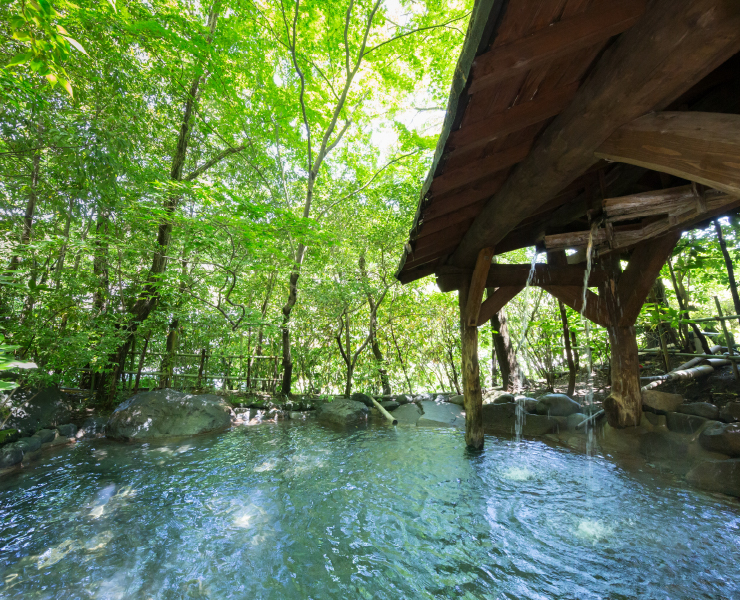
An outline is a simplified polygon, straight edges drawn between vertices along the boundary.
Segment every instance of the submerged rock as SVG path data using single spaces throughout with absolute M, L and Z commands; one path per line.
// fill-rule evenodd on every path
M 421 403 L 423 414 L 416 424 L 419 426 L 440 426 L 461 427 L 465 427 L 465 418 L 461 407 L 457 405 L 449 403 L 438 403 L 431 401 L 425 401 Z M 397 411 L 393 414 L 396 415 Z
M 655 390 L 646 390 L 641 393 L 643 409 L 660 414 L 664 414 L 668 412 L 675 412 L 678 406 L 683 404 L 683 397 L 679 394 L 674 394 L 662 392 Z
M 699 416 L 675 412 L 668 412 L 665 414 L 666 418 L 666 425 L 670 431 L 687 434 L 694 433 L 700 429 L 708 420 Z
M 722 493 L 736 497 L 740 497 L 740 459 L 731 459 L 727 460 L 706 460 L 699 463 L 692 469 L 688 473 L 686 477 L 688 482 L 704 490 Z
M 727 404 L 721 409 L 719 416 L 720 420 L 728 423 L 740 421 L 740 402 L 735 401 Z
M 355 402 L 359 402 L 363 403 L 366 407 L 373 407 L 372 399 L 369 395 L 362 393 L 355 393 L 351 395 L 350 400 Z
M 46 444 L 52 442 L 56 438 L 57 434 L 56 430 L 42 429 L 35 433 L 32 437 L 36 437 L 40 440 L 42 444 Z
M 105 428 L 107 437 L 121 441 L 154 439 L 158 438 L 195 435 L 227 428 L 231 422 L 231 409 L 223 399 L 212 394 L 192 395 L 170 389 L 164 389 L 136 394 L 118 406 L 111 416 Z
M 491 404 L 482 406 L 484 432 L 494 434 L 515 434 L 516 428 L 516 415 L 517 403 L 504 403 L 502 404 Z M 522 434 L 526 436 L 541 436 L 556 430 L 559 422 L 554 418 L 548 416 L 527 414 L 523 425 Z
M 107 423 L 107 419 L 103 417 L 88 417 L 82 424 L 76 435 L 79 438 L 89 438 L 104 437 L 105 433 L 105 427 Z
M 581 405 L 566 395 L 562 394 L 546 394 L 538 398 L 536 410 L 538 414 L 552 416 L 562 416 L 566 417 L 582 410 Z
M 420 407 L 415 402 L 398 407 L 393 413 L 393 417 L 397 420 L 399 424 L 415 425 L 420 419 L 423 413 Z
M 719 417 L 719 409 L 715 405 L 705 402 L 695 402 L 693 403 L 682 404 L 676 407 L 676 412 L 703 417 L 712 420 L 717 420 Z
M 19 448 L 24 454 L 36 451 L 40 449 L 42 444 L 41 439 L 35 436 L 22 438 L 13 444 L 13 446 Z
M 567 429 L 570 431 L 574 431 L 578 425 L 579 425 L 588 418 L 588 415 L 581 413 L 573 413 L 567 417 Z
M 340 398 L 327 403 L 320 405 L 317 410 L 317 416 L 320 421 L 331 423 L 338 425 L 345 425 L 356 424 L 366 422 L 369 411 L 368 407 L 362 402 L 346 398 Z
M 702 447 L 709 451 L 722 453 L 732 457 L 736 457 L 740 456 L 740 423 L 723 423 L 717 422 L 708 425 L 701 433 L 699 437 L 699 441 Z
M 72 417 L 72 407 L 66 395 L 62 393 L 55 387 L 39 389 L 28 389 L 18 390 L 14 395 L 11 415 L 6 424 L 7 427 L 16 429 L 24 435 L 29 435 L 40 429 L 55 427 L 63 423 L 68 423 Z

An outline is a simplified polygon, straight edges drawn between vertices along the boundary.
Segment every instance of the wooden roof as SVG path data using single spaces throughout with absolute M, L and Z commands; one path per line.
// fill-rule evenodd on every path
M 568 234 L 589 229 L 591 218 L 598 214 L 612 248 L 616 234 L 624 247 L 654 221 L 684 227 L 740 204 L 740 181 L 723 188 L 715 184 L 718 178 L 687 175 L 686 165 L 670 168 L 648 156 L 632 157 L 630 143 L 652 148 L 641 132 L 683 122 L 661 112 L 660 122 L 642 121 L 642 129 L 635 125 L 642 116 L 667 109 L 713 111 L 729 114 L 738 113 L 740 30 L 740 2 L 731 0 L 477 0 L 453 82 L 446 118 L 428 177 L 424 183 L 414 223 L 396 275 L 403 284 L 449 268 L 470 269 L 482 247 L 494 247 L 494 254 L 538 244 L 543 250 L 550 236 L 565 235 L 558 247 L 568 247 Z M 621 213 L 624 223 L 608 222 L 603 199 L 686 185 L 693 181 L 724 191 L 707 206 L 703 190 L 693 186 L 694 201 L 684 193 L 681 202 L 702 207 L 682 219 Z M 686 145 L 692 122 L 674 135 L 678 149 Z M 731 121 L 728 145 L 740 130 L 740 122 Z M 728 124 L 710 124 L 718 131 Z

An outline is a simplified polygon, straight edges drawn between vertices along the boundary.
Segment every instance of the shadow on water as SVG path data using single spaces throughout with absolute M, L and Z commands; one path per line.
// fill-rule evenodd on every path
M 105 440 L 83 443 L 0 482 L 0 598 L 86 598 L 388 598 L 574 598 L 733 598 L 740 593 L 734 570 L 740 556 L 737 538 L 740 515 L 736 504 L 645 477 L 639 479 L 601 458 L 593 458 L 592 488 L 585 490 L 582 482 L 585 457 L 526 440 L 518 444 L 527 457 L 524 467 L 514 442 L 488 437 L 484 452 L 466 451 L 462 433 L 452 429 L 373 426 L 341 432 L 313 423 L 284 422 L 166 444 L 115 444 Z

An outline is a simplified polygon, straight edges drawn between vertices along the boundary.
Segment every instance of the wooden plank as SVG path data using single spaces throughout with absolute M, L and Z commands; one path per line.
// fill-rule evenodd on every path
M 609 221 L 615 221 L 656 215 L 676 213 L 689 205 L 696 206 L 697 192 L 695 187 L 690 185 L 671 188 L 612 198 L 604 199 L 602 203 L 603 210 Z
M 406 262 L 404 263 L 403 270 L 410 270 L 437 260 L 441 257 L 453 252 L 457 245 L 457 241 L 452 243 L 438 247 L 429 247 L 425 252 L 409 253 L 406 258 Z
M 528 154 L 532 145 L 532 140 L 526 142 L 493 154 L 472 162 L 466 166 L 448 171 L 444 171 L 441 175 L 433 180 L 430 190 L 433 195 L 440 194 L 472 183 L 484 178 L 493 173 L 510 167 L 522 161 Z
M 413 244 L 414 248 L 414 255 L 421 253 L 427 252 L 430 248 L 435 249 L 443 245 L 448 245 L 454 242 L 459 242 L 465 232 L 469 227 L 473 220 L 471 217 L 470 219 L 456 223 L 439 231 L 432 235 L 418 238 Z
M 740 195 L 740 115 L 693 112 L 665 112 L 646 115 L 619 128 L 594 152 L 597 157 L 617 162 L 623 162 L 670 174 L 715 188 L 734 195 Z
M 622 0 L 618 2 L 608 0 L 594 5 L 586 11 L 541 29 L 533 34 L 515 42 L 495 48 L 489 52 L 477 57 L 473 65 L 470 93 L 474 94 L 518 73 L 535 67 L 564 56 L 592 46 L 624 31 L 636 23 L 645 10 L 645 0 Z
M 482 304 L 478 315 L 477 326 L 481 326 L 487 322 L 497 313 L 524 288 L 523 284 L 518 286 L 503 286 L 496 289 Z
M 673 250 L 680 237 L 680 232 L 673 232 L 663 236 L 643 242 L 634 249 L 626 269 L 619 279 L 616 292 L 620 314 L 619 326 L 630 326 L 634 325 L 646 298 L 663 266 Z
M 454 190 L 448 193 L 434 196 L 432 198 L 431 204 L 424 209 L 423 214 L 423 219 L 433 219 L 455 211 L 481 200 L 485 200 L 491 197 L 502 185 L 509 173 L 509 169 L 497 172 L 476 182 L 463 190 Z
M 491 287 L 524 286 L 530 280 L 530 285 L 539 286 L 551 285 L 572 286 L 583 286 L 585 270 L 582 266 L 574 265 L 560 266 L 556 267 L 544 264 L 536 264 L 530 279 L 531 264 L 492 264 L 489 269 L 485 287 Z M 470 270 L 442 267 L 437 272 L 437 281 L 441 291 L 452 291 L 458 289 L 470 276 Z M 605 281 L 606 275 L 604 271 L 596 267 L 591 270 L 589 281 L 589 286 L 595 286 Z
M 589 290 L 586 291 L 586 306 L 582 313 L 583 305 L 583 286 L 548 285 L 543 285 L 542 288 L 556 298 L 560 300 L 566 305 L 582 314 L 591 321 L 606 328 L 610 323 L 606 305 L 602 298 L 598 295 Z
M 450 259 L 452 265 L 470 268 L 480 247 L 496 245 L 522 221 L 590 167 L 596 160 L 593 153 L 619 127 L 651 111 L 667 105 L 740 49 L 740 3 L 721 0 L 653 0 L 640 20 L 607 49 L 577 93 L 573 101 L 545 130 L 526 159 L 520 163 L 499 191 L 489 201 Z
M 430 275 L 434 273 L 436 269 L 436 263 L 434 263 L 429 266 L 409 270 L 405 270 L 399 274 L 398 279 L 403 285 Z
M 482 200 L 466 206 L 458 210 L 437 218 L 431 219 L 423 219 L 420 227 L 420 231 L 416 239 L 426 237 L 444 230 L 451 226 L 463 221 L 468 221 L 475 218 L 479 214 L 483 207 L 485 201 Z
M 577 82 L 537 96 L 533 100 L 515 105 L 478 122 L 466 123 L 459 129 L 451 133 L 446 144 L 457 153 L 464 152 L 476 147 L 481 147 L 494 140 L 509 134 L 546 120 L 560 113 L 570 102 L 577 91 L 579 83 Z
M 493 255 L 493 247 L 482 248 L 479 253 L 472 276 L 467 301 L 467 306 L 465 316 L 468 326 L 477 326 L 478 316 L 481 308 L 481 304 L 486 284 L 487 276 L 490 268 Z

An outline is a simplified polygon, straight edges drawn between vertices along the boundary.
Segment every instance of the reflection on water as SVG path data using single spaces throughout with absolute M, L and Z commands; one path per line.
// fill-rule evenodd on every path
M 482 455 L 466 454 L 462 434 L 458 431 L 379 427 L 342 434 L 316 425 L 285 423 L 248 428 L 171 444 L 118 445 L 104 440 L 81 443 L 0 482 L 0 598 L 46 599 L 67 598 L 209 598 L 302 599 L 365 598 L 568 599 L 613 598 L 670 599 L 733 598 L 740 594 L 735 568 L 740 558 L 738 509 L 736 503 L 673 487 L 668 482 L 625 472 L 613 464 L 594 457 L 588 491 L 583 484 L 585 457 L 550 448 L 538 442 L 513 443 L 489 437 Z

